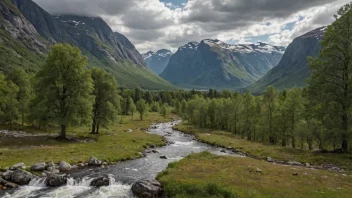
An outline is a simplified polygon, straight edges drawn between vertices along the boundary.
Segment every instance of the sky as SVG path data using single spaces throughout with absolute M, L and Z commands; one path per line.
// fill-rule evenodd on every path
M 263 42 L 280 46 L 288 46 L 294 38 L 314 29 L 331 24 L 334 20 L 333 16 L 340 7 L 350 2 L 352 0 L 33 0 L 39 5 L 53 15 L 72 14 L 87 16 L 101 17 L 110 25 L 113 30 L 121 33 L 128 37 L 140 52 L 155 51 L 159 49 L 168 49 L 174 52 L 181 46 L 192 41 L 200 41 L 204 39 L 218 39 L 231 44 L 241 44 Z

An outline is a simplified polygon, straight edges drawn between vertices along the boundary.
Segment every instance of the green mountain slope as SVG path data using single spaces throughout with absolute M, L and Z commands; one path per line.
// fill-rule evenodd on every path
M 112 31 L 110 27 L 100 18 L 85 17 L 79 16 L 52 16 L 32 1 L 30 0 L 2 0 L 0 10 L 0 20 L 2 21 L 0 31 L 0 46 L 1 54 L 12 54 L 8 56 L 1 56 L 0 61 L 0 71 L 6 72 L 13 67 L 21 67 L 34 72 L 43 64 L 46 55 L 53 44 L 58 43 L 69 43 L 80 48 L 83 54 L 88 57 L 90 67 L 101 67 L 112 73 L 116 78 L 120 87 L 151 89 L 176 89 L 173 85 L 156 75 L 146 67 L 142 57 L 131 42 L 123 35 Z
M 268 72 L 265 76 L 255 83 L 247 88 L 249 90 L 254 93 L 263 93 L 268 86 L 273 86 L 277 89 L 282 90 L 291 88 L 296 87 L 305 87 L 305 80 L 310 77 L 311 73 L 307 65 L 308 63 L 307 57 L 311 56 L 314 57 L 319 54 L 320 46 L 320 42 L 323 37 L 325 28 L 318 28 L 299 37 L 294 40 L 288 47 L 282 59 L 278 65 Z

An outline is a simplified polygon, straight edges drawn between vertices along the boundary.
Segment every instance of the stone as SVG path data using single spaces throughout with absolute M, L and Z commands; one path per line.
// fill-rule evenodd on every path
M 138 197 L 150 198 L 159 197 L 159 196 L 162 191 L 161 185 L 158 181 L 154 180 L 142 180 L 136 182 L 132 185 L 132 189 L 131 189 L 134 195 Z
M 291 175 L 295 176 L 298 176 L 298 173 L 294 173 Z
M 71 169 L 71 165 L 68 163 L 64 161 L 61 161 L 59 164 L 59 168 L 58 166 L 59 171 L 70 171 Z
M 272 162 L 270 163 L 275 162 L 271 157 L 267 157 L 266 161 L 268 162 Z
M 10 168 L 10 170 L 25 169 L 26 168 L 24 163 L 19 163 L 12 165 Z
M 150 148 L 156 148 L 156 145 L 151 145 Z
M 307 167 L 310 167 L 310 164 L 309 163 L 305 163 L 306 168 Z
M 167 157 L 165 156 L 160 156 L 160 159 L 167 159 Z
M 12 176 L 14 171 L 8 170 L 6 172 L 2 173 L 2 178 L 6 180 L 10 180 Z
M 107 166 L 109 164 L 107 162 L 103 162 L 102 165 Z
M 18 185 L 7 181 L 1 178 L 0 179 L 0 187 L 1 185 L 5 187 L 7 188 L 5 189 L 10 188 L 17 188 L 18 186 Z
M 256 168 L 256 172 L 258 173 L 262 173 L 262 170 L 258 168 Z
M 134 131 L 131 129 L 127 129 L 129 130 L 125 130 L 125 132 L 132 133 Z
M 157 150 L 152 150 L 153 153 L 161 153 Z
M 49 174 L 45 182 L 47 186 L 54 187 L 58 187 L 66 185 L 68 177 L 65 175 L 63 175 Z
M 302 166 L 302 163 L 295 161 L 290 161 L 286 163 L 289 165 L 294 166 Z
M 97 178 L 93 180 L 92 181 L 90 184 L 90 186 L 98 187 L 105 186 L 109 186 L 110 182 L 109 178 L 107 177 L 101 177 Z
M 41 163 L 38 163 L 31 166 L 30 170 L 33 171 L 42 171 L 46 170 L 47 166 L 45 162 Z
M 80 167 L 84 167 L 85 166 L 84 163 L 78 163 L 77 166 Z
M 88 165 L 93 166 L 98 166 L 102 165 L 102 161 L 98 160 L 97 158 L 92 156 L 88 161 Z
M 13 182 L 19 185 L 25 185 L 29 184 L 29 183 L 35 176 L 32 174 L 26 171 L 20 169 L 16 169 L 18 170 L 15 170 L 11 176 L 11 179 L 9 181 Z
M 226 153 L 226 151 L 224 150 L 222 150 L 219 152 Z

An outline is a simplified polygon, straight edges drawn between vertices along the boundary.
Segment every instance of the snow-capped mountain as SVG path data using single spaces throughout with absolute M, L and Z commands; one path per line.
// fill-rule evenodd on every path
M 179 86 L 189 88 L 198 88 L 202 89 L 215 88 L 222 89 L 226 88 L 230 89 L 241 88 L 253 83 L 264 75 L 280 61 L 284 53 L 286 48 L 263 43 L 251 44 L 240 44 L 236 45 L 232 44 L 228 44 L 216 39 L 206 39 L 199 42 L 191 42 L 180 47 L 176 53 L 172 56 L 168 65 L 164 72 L 160 75 L 165 79 Z
M 155 52 L 150 51 L 144 54 L 142 54 L 142 56 L 147 65 L 151 70 L 157 74 L 159 74 L 163 72 L 169 62 L 170 59 L 173 53 L 170 50 L 162 49 Z

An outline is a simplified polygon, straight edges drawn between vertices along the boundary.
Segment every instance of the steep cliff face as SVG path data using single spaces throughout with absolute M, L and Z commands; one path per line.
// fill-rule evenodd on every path
M 34 27 L 9 0 L 1 0 L 0 5 L 0 71 L 7 72 L 13 68 L 22 67 L 29 71 L 36 71 L 39 66 L 43 63 L 44 56 L 48 51 L 47 43 L 38 33 Z
M 84 55 L 88 57 L 90 67 L 101 67 L 115 75 L 119 85 L 123 87 L 134 88 L 138 87 L 148 89 L 172 89 L 175 87 L 150 71 L 146 66 L 140 54 L 135 48 L 133 44 L 123 35 L 112 31 L 110 27 L 101 18 L 95 17 L 69 16 L 52 16 L 31 0 L 0 0 L 0 14 L 1 26 L 0 49 L 7 53 L 15 54 L 10 59 L 0 58 L 0 70 L 8 71 L 10 67 L 5 65 L 14 65 L 19 67 L 23 67 L 27 70 L 36 71 L 42 63 L 51 46 L 56 43 L 67 43 L 79 47 Z M 30 68 L 24 63 L 30 63 Z
M 142 56 L 147 65 L 153 72 L 157 74 L 161 74 L 164 71 L 168 64 L 172 55 L 172 53 L 170 50 L 162 49 L 156 52 L 152 52 L 150 51 L 144 54 L 142 54 Z
M 269 86 L 273 86 L 280 90 L 296 87 L 302 87 L 306 85 L 305 80 L 310 77 L 311 73 L 307 65 L 308 63 L 307 57 L 314 57 L 318 56 L 321 47 L 320 42 L 324 35 L 325 27 L 322 27 L 307 33 L 295 39 L 288 47 L 282 59 L 278 65 L 267 73 L 265 76 L 255 83 L 247 88 L 249 90 L 255 93 L 260 93 L 264 91 Z
M 160 75 L 165 79 L 176 85 L 188 88 L 195 88 L 206 89 L 211 88 L 222 89 L 226 88 L 231 89 L 241 88 L 253 83 L 261 77 L 279 62 L 285 49 L 282 47 L 273 46 L 263 43 L 248 45 L 230 45 L 218 40 L 205 39 L 199 43 L 195 42 L 189 43 L 179 48 L 177 52 L 172 56 L 168 65 L 164 72 Z

